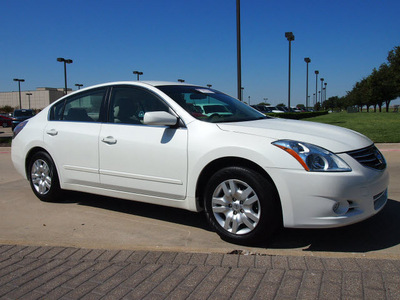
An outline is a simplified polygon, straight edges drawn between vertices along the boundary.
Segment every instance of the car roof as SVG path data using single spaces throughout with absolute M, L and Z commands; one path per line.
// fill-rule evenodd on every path
M 99 84 L 89 86 L 72 92 L 65 96 L 68 96 L 83 92 L 96 88 L 106 87 L 114 85 L 123 85 L 148 86 L 153 86 L 153 87 L 170 85 L 171 86 L 175 85 L 176 86 L 193 86 L 197 87 L 206 88 L 195 84 L 183 83 L 179 82 L 159 81 L 117 81 L 113 82 L 107 82 Z

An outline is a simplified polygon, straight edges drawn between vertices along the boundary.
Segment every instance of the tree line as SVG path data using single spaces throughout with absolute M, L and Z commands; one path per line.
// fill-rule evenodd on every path
M 378 107 L 380 113 L 382 111 L 382 107 L 385 103 L 387 113 L 389 109 L 390 102 L 400 96 L 400 46 L 397 46 L 389 51 L 386 62 L 382 63 L 378 69 L 374 68 L 370 75 L 355 83 L 351 91 L 347 91 L 345 96 L 341 97 L 335 96 L 328 99 L 322 103 L 322 109 L 337 109 L 341 110 L 350 106 L 356 106 L 361 112 L 364 106 L 368 112 L 372 106 L 376 113 Z M 317 103 L 316 109 L 320 108 L 321 104 Z

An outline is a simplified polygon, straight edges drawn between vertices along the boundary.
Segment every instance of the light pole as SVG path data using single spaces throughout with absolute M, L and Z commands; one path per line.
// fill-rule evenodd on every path
M 324 78 L 320 78 L 321 84 L 321 89 L 320 102 L 322 106 L 323 94 L 323 86 Z
M 144 72 L 138 71 L 132 71 L 134 72 L 132 73 L 137 75 L 137 81 L 139 81 L 139 76 L 144 74 L 142 73 Z
M 324 83 L 325 89 L 324 87 L 325 93 L 325 102 L 327 100 L 327 96 L 326 91 L 327 87 L 327 83 L 326 82 Z
M 316 104 L 318 100 L 318 96 L 317 98 L 318 92 L 318 77 L 319 71 L 317 70 L 315 70 L 316 80 L 316 90 L 315 94 L 316 98 L 315 99 L 315 103 L 313 104 Z
M 65 88 L 64 93 L 66 96 L 67 92 L 67 77 L 66 64 L 70 64 L 73 63 L 73 60 L 70 59 L 58 58 L 57 59 L 58 62 L 63 62 L 64 64 L 64 72 Z
M 290 112 L 290 96 L 291 78 L 291 42 L 294 41 L 295 37 L 292 32 L 287 32 L 286 31 L 285 36 L 289 42 L 289 63 L 288 80 L 288 108 Z
M 76 84 L 74 85 L 78 87 L 78 91 L 80 88 L 81 86 L 82 88 L 83 84 Z
M 236 0 L 236 21 L 237 41 L 237 90 L 238 98 L 241 102 L 242 100 L 242 90 L 241 69 L 241 43 L 240 22 L 240 0 Z
M 19 96 L 19 108 L 22 109 L 21 100 L 21 92 L 20 83 L 26 81 L 23 79 L 14 78 L 13 81 L 17 81 L 18 82 Z
M 26 93 L 26 94 L 28 97 L 28 108 L 31 109 L 31 105 L 30 96 L 33 94 L 31 93 Z
M 244 87 L 241 87 L 241 98 L 238 98 L 240 99 L 238 100 L 243 99 Z
M 311 61 L 311 59 L 307 57 L 303 59 L 305 60 L 303 61 L 305 61 L 307 66 L 306 71 L 306 110 L 308 107 L 308 97 L 309 99 L 308 92 L 308 79 L 309 67 L 308 65 Z

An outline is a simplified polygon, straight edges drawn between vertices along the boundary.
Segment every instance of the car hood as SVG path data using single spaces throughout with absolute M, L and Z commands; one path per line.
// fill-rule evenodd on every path
M 370 139 L 359 133 L 351 130 L 336 126 L 306 121 L 301 121 L 273 118 L 265 119 L 253 121 L 232 123 L 217 123 L 218 127 L 222 130 L 261 136 L 275 140 L 288 139 L 299 141 L 316 145 L 336 153 L 345 152 L 370 146 L 373 143 Z

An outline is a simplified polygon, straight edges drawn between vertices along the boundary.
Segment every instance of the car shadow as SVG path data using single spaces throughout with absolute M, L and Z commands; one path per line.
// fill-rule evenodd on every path
M 400 202 L 393 200 L 388 200 L 388 202 L 383 210 L 372 218 L 356 224 L 338 228 L 326 229 L 282 229 L 266 244 L 255 245 L 256 247 L 266 249 L 301 249 L 303 251 L 338 252 L 361 253 L 385 249 L 395 246 L 400 245 Z M 68 192 L 65 203 L 74 203 L 118 212 L 133 215 L 199 228 L 209 231 L 213 231 L 208 224 L 204 214 L 168 207 L 120 199 L 75 192 Z
M 204 214 L 189 211 L 181 209 L 157 205 L 109 197 L 76 192 L 67 191 L 62 203 L 75 203 L 79 205 L 89 206 L 103 209 L 122 213 L 144 217 L 151 219 L 155 219 L 203 229 L 211 231 L 211 230 L 206 221 Z
M 400 244 L 400 202 L 393 200 L 389 200 L 383 210 L 376 215 L 362 222 L 344 227 L 328 229 L 282 229 L 268 246 L 268 248 L 277 249 L 303 248 L 303 251 L 350 252 L 361 253 L 385 249 L 395 246 Z

